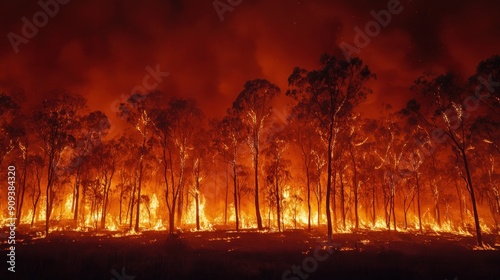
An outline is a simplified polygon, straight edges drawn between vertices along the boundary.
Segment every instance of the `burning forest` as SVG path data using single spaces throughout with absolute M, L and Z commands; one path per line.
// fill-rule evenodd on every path
M 1 46 L 0 93 L 0 180 L 0 217 L 3 222 L 0 242 L 6 265 L 0 273 L 2 279 L 352 279 L 499 279 L 500 217 L 500 58 L 496 36 L 483 38 L 456 19 L 467 13 L 486 15 L 472 25 L 499 35 L 494 9 L 470 3 L 447 3 L 455 8 L 440 16 L 430 3 L 388 1 L 367 9 L 363 5 L 331 2 L 283 4 L 288 16 L 279 14 L 280 5 L 265 2 L 215 1 L 202 8 L 193 1 L 149 1 L 143 4 L 89 4 L 55 0 L 42 1 L 25 9 L 12 5 L 12 18 L 3 19 L 8 46 Z M 467 42 L 453 32 L 451 25 L 458 24 L 473 43 Z M 88 26 L 78 24 L 88 18 Z

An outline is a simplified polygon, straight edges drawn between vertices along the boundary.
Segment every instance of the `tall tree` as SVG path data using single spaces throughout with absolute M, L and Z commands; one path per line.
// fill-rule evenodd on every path
M 80 198 L 80 190 L 82 166 L 83 162 L 88 159 L 95 150 L 97 146 L 101 144 L 102 139 L 106 136 L 110 126 L 107 116 L 102 111 L 95 111 L 81 117 L 78 121 L 78 126 L 75 132 L 75 142 L 72 146 L 73 156 L 68 167 L 70 173 L 75 175 L 74 186 L 73 201 L 74 221 L 78 227 L 78 218 Z
M 472 177 L 470 154 L 470 150 L 474 148 L 475 144 L 472 137 L 473 129 L 472 129 L 475 117 L 470 113 L 472 111 L 470 105 L 466 102 L 466 98 L 470 95 L 471 91 L 467 90 L 467 85 L 461 81 L 455 74 L 449 73 L 435 77 L 431 74 L 427 73 L 418 79 L 414 87 L 422 95 L 425 106 L 421 106 L 415 99 L 410 100 L 403 112 L 408 115 L 412 115 L 418 118 L 423 124 L 433 129 L 432 135 L 434 141 L 441 142 L 446 142 L 451 148 L 453 153 L 459 161 L 460 165 L 459 167 L 463 172 L 472 204 L 475 223 L 477 241 L 479 246 L 483 245 L 481 229 L 477 207 L 475 187 Z
M 213 124 L 212 132 L 213 138 L 213 144 L 223 160 L 231 166 L 233 183 L 233 203 L 235 215 L 235 227 L 238 232 L 240 226 L 239 221 L 239 205 L 240 203 L 238 197 L 238 174 L 237 169 L 239 162 L 240 147 L 244 139 L 244 134 L 241 130 L 241 121 L 237 116 L 233 109 L 229 109 L 227 115 L 219 122 Z
M 276 208 L 278 229 L 281 233 L 283 223 L 282 218 L 283 213 L 282 208 L 282 201 L 283 197 L 282 192 L 286 182 L 292 177 L 288 169 L 291 164 L 289 160 L 284 157 L 284 153 L 288 148 L 287 138 L 285 132 L 278 126 L 273 127 L 273 128 L 273 133 L 269 134 L 267 141 L 268 141 L 268 148 L 264 151 L 268 161 L 265 167 L 267 182 L 272 186 L 271 191 L 274 197 Z
M 62 167 L 58 166 L 62 155 L 63 150 L 75 141 L 75 139 L 72 134 L 77 126 L 76 120 L 80 109 L 84 108 L 85 104 L 85 100 L 81 96 L 65 93 L 55 92 L 53 96 L 43 101 L 41 105 L 34 111 L 33 118 L 33 126 L 44 143 L 44 150 L 47 163 L 46 203 L 45 231 L 47 236 L 49 233 L 50 221 L 55 195 L 53 188 L 58 175 Z
M 289 79 L 290 90 L 286 94 L 298 101 L 297 106 L 301 107 L 301 111 L 305 112 L 313 117 L 319 133 L 326 140 L 327 146 L 327 186 L 326 209 L 328 233 L 328 240 L 330 243 L 332 236 L 332 226 L 330 202 L 332 179 L 332 165 L 333 153 L 337 139 L 340 125 L 350 113 L 354 107 L 364 100 L 371 90 L 366 87 L 366 83 L 374 76 L 367 66 L 363 65 L 362 61 L 358 58 L 354 58 L 348 62 L 343 60 L 338 60 L 333 56 L 325 54 L 320 59 L 321 64 L 320 69 L 310 71 L 299 68 L 295 68 Z
M 355 227 L 356 231 L 359 227 L 359 197 L 360 181 L 359 174 L 360 164 L 358 159 L 361 153 L 361 149 L 360 146 L 364 145 L 368 140 L 369 137 L 367 135 L 363 135 L 362 126 L 359 115 L 351 115 L 346 123 L 347 125 L 347 151 L 352 171 L 352 185 L 354 205 Z
M 193 163 L 192 162 L 194 185 L 195 213 L 196 228 L 199 232 L 200 228 L 200 212 L 201 188 L 201 182 L 208 172 L 208 164 L 210 157 L 210 148 L 209 150 L 210 142 L 206 140 L 209 136 L 207 131 L 203 129 L 199 129 L 194 136 L 193 145 L 192 157 Z
M 405 163 L 407 146 L 409 141 L 406 137 L 396 114 L 392 112 L 392 106 L 388 104 L 383 104 L 383 115 L 379 121 L 378 128 L 376 132 L 380 141 L 379 148 L 375 152 L 379 159 L 380 163 L 379 167 L 383 172 L 379 173 L 382 177 L 382 186 L 384 202 L 385 217 L 387 229 L 390 229 L 392 219 L 395 232 L 397 230 L 396 213 L 396 194 L 399 190 L 399 187 L 405 178 L 401 172 L 402 163 Z
M 167 208 L 169 212 L 169 232 L 173 233 L 175 226 L 175 213 L 177 205 L 177 219 L 179 226 L 181 222 L 182 194 L 186 179 L 186 167 L 188 155 L 193 148 L 193 142 L 196 134 L 202 126 L 203 115 L 201 111 L 193 100 L 172 98 L 168 103 L 168 107 L 157 107 L 152 113 L 152 122 L 156 139 L 161 151 L 161 161 L 163 168 L 163 178 L 165 185 L 165 192 Z
M 106 226 L 106 218 L 109 211 L 109 197 L 113 179 L 116 173 L 119 163 L 121 159 L 120 154 L 125 148 L 117 139 L 112 139 L 104 142 L 95 148 L 92 159 L 97 172 L 98 179 L 103 191 L 102 197 L 103 203 L 102 201 L 100 228 L 104 229 Z
M 36 220 L 38 207 L 41 195 L 42 195 L 42 188 L 41 188 L 44 169 L 45 160 L 39 155 L 32 155 L 29 160 L 30 173 L 33 174 L 31 180 L 31 184 L 29 184 L 27 189 L 29 194 L 31 197 L 32 214 L 30 226 L 32 228 Z
M 292 118 L 292 120 L 289 126 L 291 140 L 293 141 L 300 150 L 301 157 L 304 169 L 306 180 L 307 201 L 308 217 L 308 230 L 311 230 L 311 182 L 313 169 L 314 157 L 314 151 L 318 145 L 316 142 L 318 141 L 314 129 L 309 122 L 302 121 L 296 118 Z
M 239 116 L 247 135 L 247 141 L 253 156 L 254 178 L 255 185 L 254 198 L 254 202 L 256 214 L 257 226 L 259 230 L 263 229 L 259 203 L 259 161 L 261 137 L 268 120 L 272 113 L 272 101 L 280 92 L 280 88 L 266 80 L 259 79 L 246 82 L 243 90 L 238 96 L 236 100 L 233 104 L 233 108 Z
M 14 119 L 13 123 L 19 124 L 19 128 L 17 131 L 18 141 L 17 145 L 20 152 L 20 156 L 22 160 L 22 168 L 20 182 L 17 193 L 17 201 L 18 201 L 16 213 L 16 223 L 18 226 L 21 221 L 23 211 L 24 201 L 26 191 L 28 182 L 28 171 L 30 166 L 31 152 L 31 142 L 35 139 L 32 135 L 32 129 L 28 126 L 30 125 L 29 116 L 21 115 Z
M 147 142 L 151 136 L 151 118 L 150 113 L 154 102 L 153 95 L 156 93 L 154 92 L 144 95 L 138 93 L 134 94 L 124 103 L 120 104 L 120 108 L 119 115 L 125 118 L 136 129 L 140 136 L 140 146 L 138 166 L 137 190 L 136 219 L 134 229 L 137 233 L 140 229 L 140 200 L 142 188 L 144 172 L 144 161 L 145 157 L 148 152 Z

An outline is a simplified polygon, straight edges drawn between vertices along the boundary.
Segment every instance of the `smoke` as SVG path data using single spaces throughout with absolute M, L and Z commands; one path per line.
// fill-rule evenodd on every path
M 0 90 L 11 92 L 24 92 L 31 104 L 36 104 L 51 89 L 66 89 L 86 96 L 92 110 L 102 110 L 114 119 L 111 103 L 121 96 L 130 94 L 133 88 L 142 85 L 146 67 L 160 66 L 161 70 L 171 74 L 156 88 L 168 95 L 194 98 L 209 117 L 221 117 L 240 91 L 246 79 L 265 78 L 286 90 L 288 77 L 294 67 L 316 68 L 321 54 L 326 52 L 343 56 L 338 46 L 342 41 L 352 42 L 355 27 L 363 28 L 373 18 L 369 11 L 386 9 L 389 1 L 281 1 L 245 0 L 231 11 L 224 14 L 224 22 L 220 20 L 211 0 L 165 1 L 156 0 L 136 1 L 81 1 L 73 0 L 61 6 L 59 11 L 28 43 L 19 45 L 19 53 L 15 53 L 7 37 L 10 32 L 21 34 L 23 16 L 29 19 L 42 8 L 36 1 L 1 1 L 0 8 L 4 12 L 0 20 L 2 39 L 0 43 Z M 414 1 L 400 0 L 404 10 L 393 17 L 390 24 L 381 31 L 359 55 L 378 76 L 378 81 L 373 84 L 374 94 L 361 110 L 368 114 L 378 113 L 381 103 L 392 103 L 396 107 L 401 106 L 408 98 L 410 84 L 425 70 L 445 71 L 454 70 L 465 76 L 471 75 L 477 62 L 496 53 L 500 37 L 500 21 L 496 14 L 500 7 L 499 1 Z

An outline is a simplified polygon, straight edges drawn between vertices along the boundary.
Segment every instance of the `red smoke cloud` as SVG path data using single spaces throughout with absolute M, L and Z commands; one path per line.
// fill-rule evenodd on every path
M 10 32 L 21 34 L 23 16 L 29 18 L 42 9 L 38 3 L 31 1 L 12 1 L 0 4 L 3 15 L 0 19 L 2 40 L 0 44 L 0 90 L 22 94 L 35 105 L 51 89 L 66 89 L 87 96 L 91 110 L 102 110 L 117 121 L 112 108 L 113 101 L 130 93 L 134 87 L 142 85 L 148 67 L 159 65 L 162 71 L 171 73 L 157 86 L 164 94 L 195 98 L 208 117 L 221 117 L 237 96 L 246 80 L 257 78 L 266 78 L 286 91 L 288 77 L 294 67 L 315 68 L 321 54 L 326 52 L 344 56 L 338 46 L 342 42 L 353 43 L 354 27 L 362 28 L 374 18 L 369 12 L 387 8 L 388 1 L 255 1 L 244 1 L 233 10 L 224 14 L 224 21 L 220 21 L 211 1 L 170 1 L 150 0 L 138 2 L 132 1 L 73 1 L 61 6 L 57 14 L 48 21 L 28 43 L 19 45 L 19 54 L 15 53 L 7 37 Z M 425 70 L 444 71 L 453 70 L 465 76 L 471 75 L 477 63 L 498 51 L 500 36 L 500 21 L 497 16 L 500 5 L 497 1 L 474 2 L 470 1 L 400 1 L 403 11 L 391 17 L 391 22 L 358 54 L 379 77 L 372 87 L 375 93 L 361 109 L 370 116 L 379 112 L 381 103 L 391 103 L 397 107 L 405 103 L 409 96 L 409 86 Z

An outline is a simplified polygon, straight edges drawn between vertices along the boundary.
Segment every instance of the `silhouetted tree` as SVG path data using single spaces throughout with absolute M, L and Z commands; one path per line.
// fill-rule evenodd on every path
M 239 210 L 238 189 L 238 183 L 237 185 L 238 177 L 237 167 L 239 160 L 239 151 L 245 134 L 241 130 L 241 120 L 238 118 L 233 109 L 229 109 L 227 115 L 219 122 L 213 124 L 212 134 L 213 136 L 213 144 L 225 162 L 226 162 L 232 167 L 233 191 L 233 203 L 235 214 L 235 227 L 238 232 L 239 229 Z
M 311 182 L 313 170 L 313 165 L 314 151 L 319 145 L 316 143 L 319 141 L 313 127 L 310 123 L 304 120 L 300 120 L 296 118 L 292 118 L 292 122 L 290 124 L 290 140 L 295 143 L 300 150 L 301 157 L 304 169 L 306 180 L 307 200 L 308 218 L 308 230 L 311 230 Z
M 102 111 L 95 111 L 81 117 L 78 121 L 78 126 L 75 132 L 75 142 L 72 146 L 73 150 L 73 156 L 68 166 L 70 173 L 75 175 L 73 198 L 74 221 L 78 226 L 78 215 L 80 199 L 80 185 L 82 166 L 83 161 L 91 157 L 96 148 L 101 142 L 103 137 L 105 137 L 110 126 L 107 116 Z
M 47 236 L 49 233 L 49 226 L 52 209 L 55 196 L 53 188 L 56 177 L 60 173 L 58 172 L 62 167 L 58 165 L 61 159 L 63 150 L 76 141 L 72 134 L 77 126 L 78 111 L 85 107 L 85 101 L 81 96 L 64 93 L 55 92 L 54 95 L 44 100 L 41 105 L 35 111 L 33 115 L 33 121 L 34 127 L 40 137 L 44 143 L 45 157 L 47 161 L 46 207 L 46 220 L 45 231 Z
M 464 172 L 465 178 L 470 196 L 473 209 L 478 245 L 482 247 L 483 243 L 481 229 L 477 208 L 476 201 L 475 187 L 473 183 L 469 152 L 475 145 L 472 140 L 473 126 L 474 120 L 478 116 L 472 116 L 473 107 L 467 99 L 469 96 L 475 97 L 474 92 L 468 89 L 467 85 L 460 81 L 458 77 L 451 73 L 435 77 L 429 73 L 427 73 L 416 81 L 414 88 L 421 93 L 425 107 L 421 106 L 415 99 L 410 100 L 403 112 L 409 115 L 411 114 L 417 117 L 423 124 L 433 129 L 432 135 L 435 142 L 446 142 L 451 148 L 457 159 L 460 159 L 461 168 Z
M 278 232 L 282 230 L 282 191 L 286 182 L 292 177 L 289 171 L 290 161 L 283 156 L 288 147 L 288 143 L 283 129 L 278 126 L 273 126 L 273 132 L 268 137 L 267 141 L 268 143 L 268 147 L 265 151 L 268 162 L 265 167 L 267 182 L 272 186 L 271 193 L 273 195 L 276 208 L 278 228 Z
M 163 177 L 165 185 L 165 192 L 166 202 L 169 213 L 169 232 L 173 233 L 175 225 L 175 217 L 176 205 L 178 214 L 177 221 L 180 226 L 182 211 L 182 194 L 186 179 L 186 161 L 188 154 L 193 148 L 193 142 L 196 134 L 202 126 L 203 115 L 201 111 L 193 100 L 178 99 L 174 98 L 168 102 L 168 107 L 157 107 L 152 113 L 152 122 L 155 135 L 161 151 L 161 161 L 163 168 Z M 176 162 L 178 166 L 174 168 L 174 162 Z
M 152 92 L 145 95 L 139 94 L 138 93 L 134 94 L 124 103 L 120 104 L 120 110 L 119 115 L 125 118 L 137 130 L 140 135 L 141 140 L 141 144 L 139 152 L 140 157 L 138 162 L 137 195 L 135 230 L 137 233 L 140 229 L 140 200 L 142 188 L 144 172 L 144 159 L 148 151 L 147 142 L 151 136 L 151 111 L 155 103 L 155 98 L 156 92 Z
M 253 156 L 254 177 L 255 185 L 255 193 L 254 191 L 256 218 L 258 229 L 263 229 L 261 215 L 259 205 L 259 160 L 261 136 L 268 120 L 272 113 L 272 101 L 280 92 L 280 88 L 266 80 L 258 79 L 246 82 L 243 90 L 238 96 L 236 100 L 233 104 L 233 108 L 237 113 L 240 118 L 244 129 L 247 135 L 247 141 Z
M 286 94 L 298 101 L 298 106 L 303 108 L 300 110 L 306 112 L 313 117 L 319 133 L 326 140 L 327 146 L 327 188 L 326 207 L 328 234 L 328 241 L 331 241 L 332 233 L 332 226 L 330 204 L 332 177 L 332 166 L 333 152 L 336 143 L 340 125 L 353 108 L 363 101 L 371 91 L 365 86 L 367 81 L 374 77 L 368 67 L 363 65 L 361 59 L 355 58 L 347 62 L 325 54 L 320 58 L 321 66 L 319 70 L 308 71 L 304 69 L 295 68 L 289 79 L 290 90 Z

